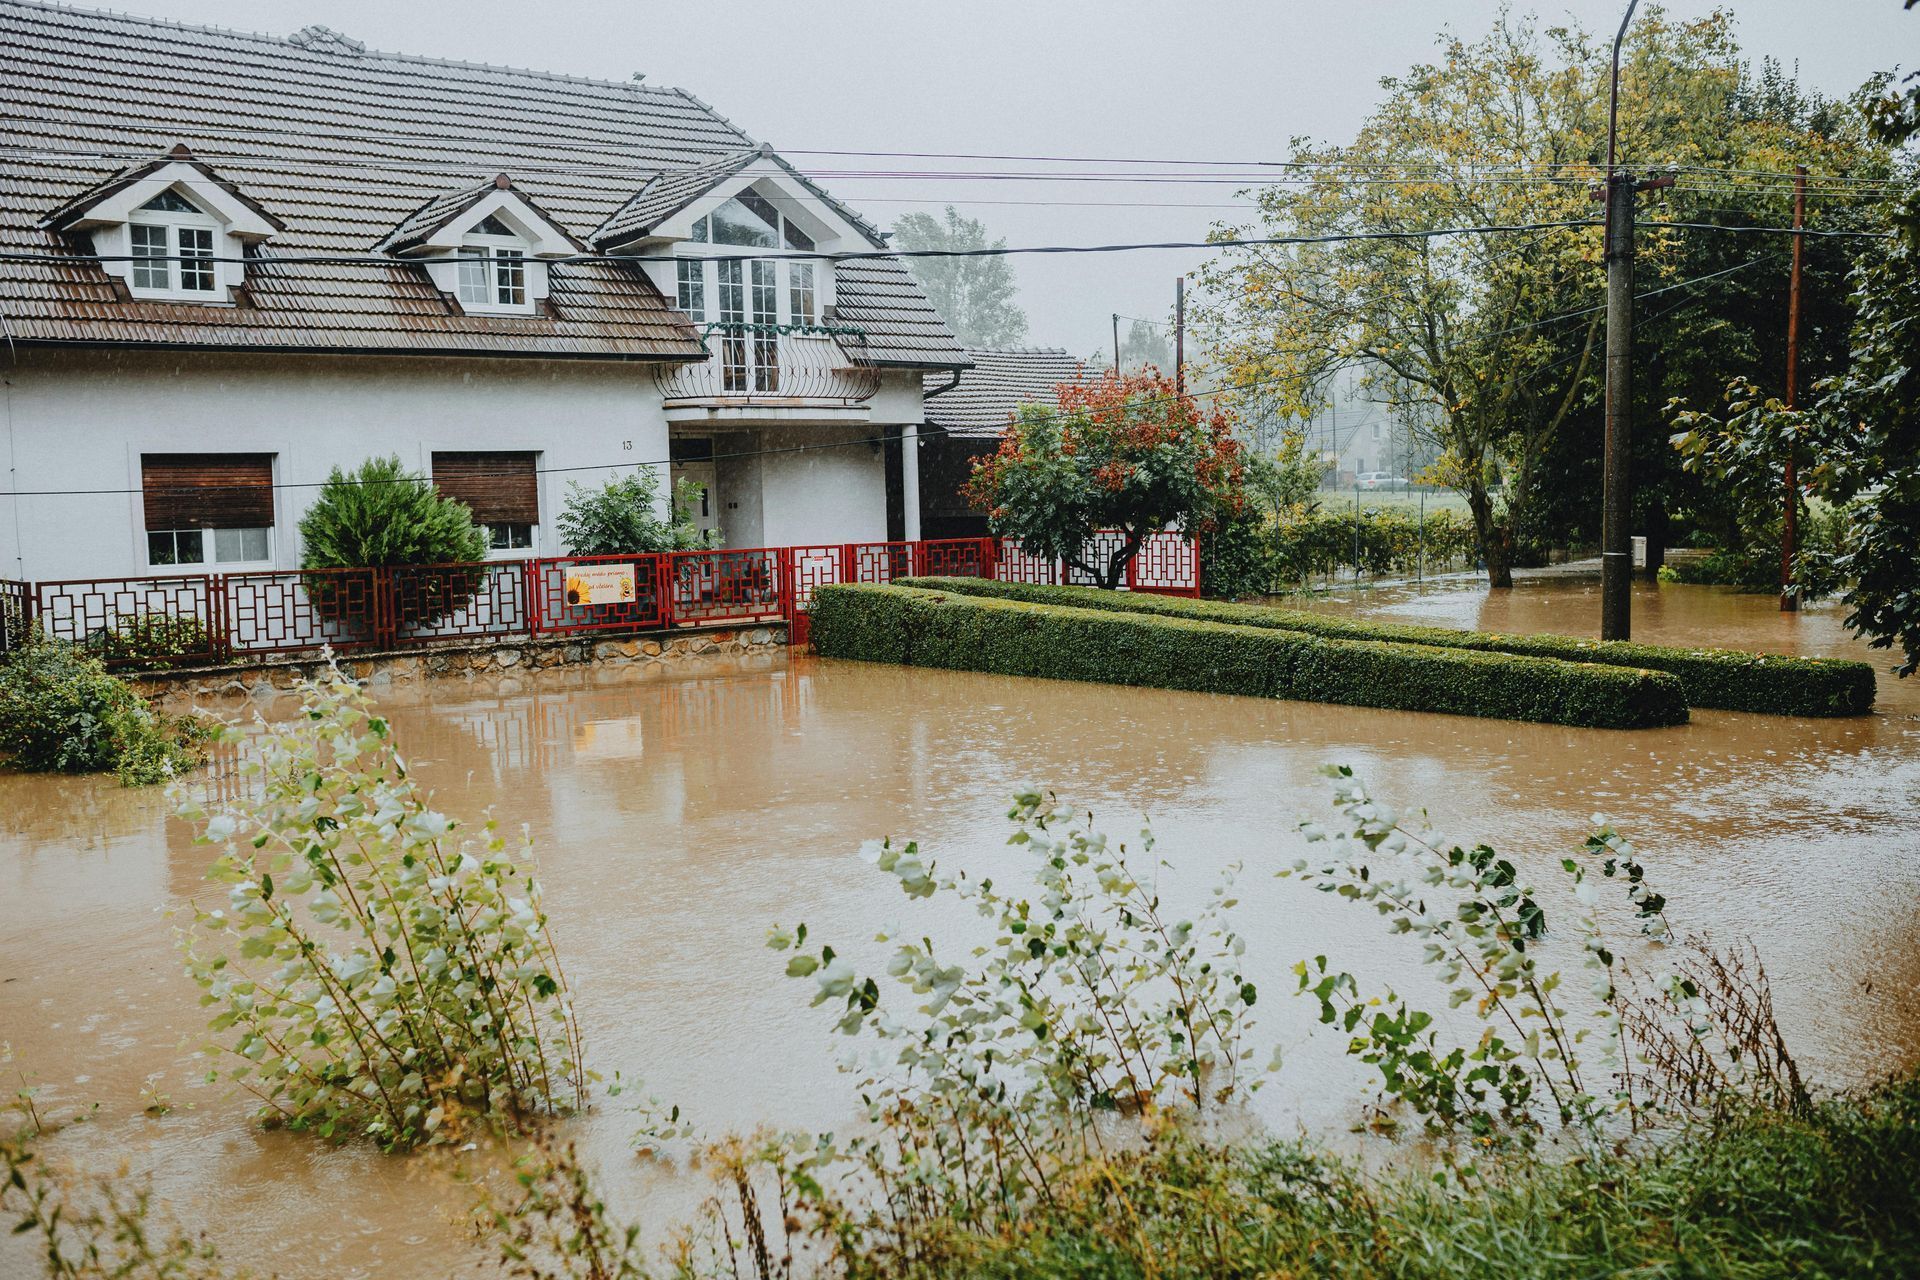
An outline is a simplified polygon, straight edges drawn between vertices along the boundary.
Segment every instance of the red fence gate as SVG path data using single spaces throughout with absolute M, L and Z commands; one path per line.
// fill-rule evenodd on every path
M 838 583 L 887 583 L 907 576 L 973 576 L 1020 582 L 1062 583 L 1085 577 L 1064 563 L 1028 556 L 1010 540 L 970 538 L 930 541 L 832 544 L 778 548 L 700 550 L 599 557 L 553 557 L 457 564 L 360 569 L 281 570 L 29 583 L 0 581 L 0 653 L 24 643 L 30 628 L 92 649 L 112 666 L 193 664 L 319 650 L 389 650 L 436 642 L 776 622 L 788 623 L 792 644 L 806 644 L 808 611 L 816 587 Z M 1170 531 L 1150 536 L 1128 576 L 1128 589 L 1197 596 L 1199 588 L 1199 549 Z

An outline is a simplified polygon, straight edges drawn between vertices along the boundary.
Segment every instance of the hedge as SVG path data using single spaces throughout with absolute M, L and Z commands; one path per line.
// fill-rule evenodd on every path
M 1712 648 L 1681 648 L 1550 635 L 1504 635 L 1416 625 L 1369 622 L 1303 611 L 1075 587 L 1011 583 L 975 578 L 904 578 L 899 583 L 984 597 L 1273 628 L 1329 638 L 1374 640 L 1663 671 L 1679 678 L 1690 706 L 1769 714 L 1829 717 L 1868 714 L 1875 698 L 1874 667 L 1865 662 L 1761 654 Z
M 813 647 L 822 656 L 980 672 L 1611 728 L 1636 728 L 1684 723 L 1689 716 L 1679 681 L 1664 673 L 1439 647 L 1320 637 L 1273 628 L 1029 603 L 915 588 L 850 584 L 820 587 L 814 592 L 810 622 Z

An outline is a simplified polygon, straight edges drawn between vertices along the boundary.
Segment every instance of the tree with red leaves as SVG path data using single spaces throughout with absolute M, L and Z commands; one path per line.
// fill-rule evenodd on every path
M 1242 505 L 1243 458 L 1230 415 L 1220 408 L 1202 409 L 1169 378 L 1152 367 L 1122 375 L 1110 371 L 1057 386 L 1058 409 L 1028 404 L 1009 423 L 998 452 L 977 462 L 965 493 L 976 508 L 987 513 L 993 533 L 1014 538 L 1027 554 L 1066 561 L 1108 589 L 1117 587 L 1148 536 L 1173 524 L 1191 538 Z M 1102 562 L 1092 535 L 1105 528 L 1120 531 L 1123 540 Z

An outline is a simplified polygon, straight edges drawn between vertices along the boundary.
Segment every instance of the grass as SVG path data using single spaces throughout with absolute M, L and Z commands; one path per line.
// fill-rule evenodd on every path
M 1015 1228 L 988 1236 L 947 1231 L 924 1243 L 906 1273 L 928 1276 L 1047 1277 L 1190 1278 L 1296 1276 L 1446 1280 L 1469 1277 L 1804 1277 L 1920 1276 L 1920 1083 L 1910 1078 L 1853 1097 L 1827 1101 L 1801 1117 L 1761 1111 L 1679 1135 L 1647 1154 L 1574 1160 L 1524 1153 L 1489 1158 L 1462 1180 L 1437 1180 L 1411 1171 L 1374 1179 L 1296 1142 L 1222 1148 L 1175 1138 L 1144 1152 L 1085 1164 L 1056 1181 L 1052 1205 L 1037 1205 Z

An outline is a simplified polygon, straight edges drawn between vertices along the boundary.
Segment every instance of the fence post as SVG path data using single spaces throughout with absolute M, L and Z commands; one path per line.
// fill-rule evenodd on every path
M 397 646 L 397 601 L 394 596 L 398 586 L 390 567 L 376 567 L 371 570 L 371 588 L 374 617 L 375 649 L 391 649 Z
M 541 637 L 543 630 L 538 583 L 542 561 L 538 556 L 523 562 L 522 576 L 524 599 L 524 609 L 529 635 L 536 639 Z
M 981 576 L 989 580 L 995 580 L 998 576 L 998 542 L 993 536 L 981 537 L 979 563 Z
M 656 588 L 659 598 L 659 624 L 662 629 L 671 629 L 676 625 L 675 604 L 678 583 L 674 552 L 655 553 Z
M 226 575 L 208 575 L 206 589 L 208 628 L 209 658 L 216 661 L 224 661 L 230 657 L 231 642 L 227 603 L 228 597 Z
M 856 544 L 844 543 L 839 546 L 838 581 L 842 583 L 854 583 L 858 581 L 858 550 Z

